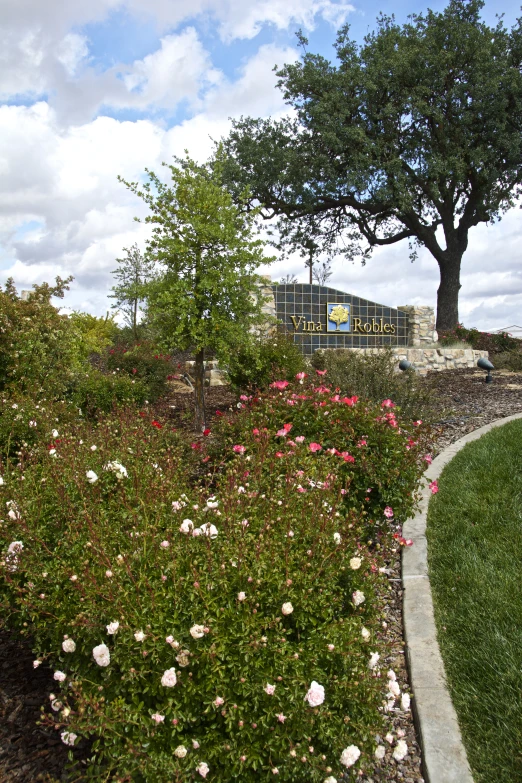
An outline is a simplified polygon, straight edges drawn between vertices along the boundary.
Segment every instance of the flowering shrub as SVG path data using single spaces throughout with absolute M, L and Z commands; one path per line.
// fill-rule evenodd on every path
M 251 336 L 240 346 L 231 352 L 226 361 L 227 372 L 232 386 L 241 391 L 250 391 L 267 388 L 270 382 L 277 378 L 292 378 L 305 367 L 305 360 L 299 348 L 294 344 L 293 339 L 284 332 L 277 331 L 267 337 L 257 337 Z
M 338 387 L 343 394 L 356 395 L 374 402 L 379 402 L 386 398 L 391 398 L 400 409 L 405 418 L 427 420 L 431 418 L 429 392 L 420 385 L 418 378 L 413 371 L 399 372 L 397 359 L 389 349 L 383 349 L 377 354 L 359 354 L 351 350 L 317 350 L 313 356 L 313 367 L 328 371 L 329 385 L 333 388 Z
M 77 407 L 88 416 L 96 418 L 100 413 L 110 413 L 116 406 L 141 405 L 147 400 L 148 391 L 147 386 L 141 381 L 132 379 L 125 375 L 107 375 L 93 368 L 89 372 L 77 375 L 69 390 L 69 396 Z
M 392 404 L 383 407 L 335 397 L 322 380 L 317 388 L 296 384 L 274 390 L 222 424 L 220 444 L 230 457 L 220 462 L 205 438 L 203 450 L 187 449 L 168 428 L 131 413 L 102 420 L 98 425 L 80 424 L 57 445 L 54 455 L 37 453 L 0 486 L 4 517 L 0 531 L 1 604 L 17 627 L 34 638 L 37 665 L 46 658 L 53 666 L 57 692 L 46 717 L 67 745 L 75 745 L 79 736 L 97 736 L 90 778 L 183 783 L 188 780 L 231 781 L 337 781 L 347 769 L 367 763 L 374 752 L 373 735 L 383 726 L 379 708 L 393 705 L 401 690 L 377 676 L 384 645 L 378 634 L 379 594 L 384 588 L 379 548 L 390 540 L 391 519 L 409 511 L 421 467 L 421 447 L 401 431 L 402 423 Z M 197 466 L 208 472 L 198 480 L 190 480 Z
M 225 443 L 225 454 L 235 450 L 237 442 L 256 461 L 268 452 L 281 459 L 279 470 L 288 470 L 288 460 L 299 462 L 310 452 L 317 455 L 343 483 L 343 507 L 357 513 L 366 523 L 370 533 L 382 527 L 385 505 L 394 509 L 396 519 L 407 519 L 414 507 L 413 490 L 425 466 L 423 457 L 428 449 L 427 432 L 420 421 L 414 423 L 404 418 L 391 400 L 383 400 L 377 404 L 344 395 L 324 383 L 328 378 L 313 376 L 291 384 L 275 381 L 269 394 L 246 398 L 241 414 L 218 424 L 213 431 L 221 433 Z M 300 493 L 310 491 L 308 477 L 302 472 L 294 479 Z M 221 457 L 221 439 L 213 450 L 216 460 Z
M 68 381 L 78 366 L 76 335 L 67 316 L 60 316 L 57 309 L 50 302 L 51 296 L 62 297 L 70 281 L 57 278 L 55 287 L 45 284 L 34 287 L 27 301 L 19 299 L 11 279 L 7 281 L 4 292 L 0 290 L 0 390 L 14 388 L 19 393 L 43 394 L 49 398 L 61 398 Z
M 105 362 L 108 371 L 125 374 L 136 380 L 140 380 L 147 388 L 147 399 L 153 402 L 166 392 L 166 383 L 168 378 L 174 371 L 170 356 L 161 354 L 152 343 L 146 342 L 128 347 L 118 346 L 111 349 L 106 353 Z
M 6 393 L 0 398 L 0 474 L 4 473 L 9 459 L 16 463 L 24 465 L 34 446 L 40 444 L 50 450 L 60 435 L 56 428 L 58 422 L 63 435 L 63 424 L 68 425 L 78 418 L 77 411 L 69 407 L 65 402 L 42 400 L 38 402 L 30 396 L 22 394 Z

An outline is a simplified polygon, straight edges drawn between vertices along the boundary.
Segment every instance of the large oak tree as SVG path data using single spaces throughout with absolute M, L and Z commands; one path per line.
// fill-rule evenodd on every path
M 365 260 L 374 248 L 409 240 L 413 258 L 419 245 L 427 248 L 440 266 L 440 283 L 437 302 L 437 329 L 453 329 L 458 322 L 458 302 L 462 256 L 467 248 L 470 229 L 482 222 L 495 222 L 514 204 L 522 183 L 522 20 L 508 31 L 500 19 L 493 29 L 480 20 L 481 0 L 453 0 L 442 13 L 429 12 L 409 17 L 409 22 L 401 27 L 390 17 L 380 16 L 374 33 L 367 36 L 361 46 L 350 40 L 348 25 L 341 29 L 336 42 L 337 64 L 332 64 L 323 57 L 305 51 L 302 60 L 278 70 L 279 85 L 292 112 L 282 121 L 247 118 L 236 120 L 227 141 L 229 184 L 241 188 L 248 185 L 254 198 L 263 205 L 265 218 L 278 216 L 282 245 L 290 248 L 315 246 Z

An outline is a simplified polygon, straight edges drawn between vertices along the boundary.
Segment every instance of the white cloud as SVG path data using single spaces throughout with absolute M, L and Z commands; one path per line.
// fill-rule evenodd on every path
M 207 93 L 204 103 L 205 112 L 211 119 L 232 116 L 246 115 L 257 116 L 273 116 L 287 109 L 280 91 L 276 89 L 277 78 L 274 72 L 274 65 L 293 62 L 299 58 L 296 50 L 290 47 L 283 48 L 271 44 L 261 46 L 257 52 L 241 66 L 238 78 L 234 81 L 222 82 L 214 89 Z
M 88 42 L 85 36 L 74 33 L 69 33 L 61 40 L 56 49 L 56 58 L 63 66 L 69 76 L 74 76 L 79 64 L 88 55 Z

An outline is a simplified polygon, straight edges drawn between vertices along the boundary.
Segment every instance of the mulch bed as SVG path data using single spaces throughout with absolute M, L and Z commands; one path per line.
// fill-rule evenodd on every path
M 48 705 L 53 682 L 51 669 L 43 665 L 35 671 L 32 665 L 33 657 L 28 643 L 4 630 L 0 630 L 0 780 L 4 783 L 55 783 L 62 780 L 71 783 L 81 778 L 80 771 L 88 755 L 88 744 L 84 742 L 73 751 L 77 767 L 71 772 L 65 771 L 69 750 L 61 741 L 57 733 L 38 724 L 41 705 Z M 437 452 L 466 434 L 496 419 L 522 411 L 522 375 L 504 372 L 494 373 L 494 383 L 485 385 L 483 371 L 462 370 L 429 374 L 423 381 L 433 393 L 432 397 L 441 415 L 437 425 Z M 368 769 L 358 779 L 365 783 L 423 783 L 420 752 L 411 713 L 390 712 L 393 723 L 393 733 L 402 732 L 411 752 L 402 762 L 395 762 L 391 756 L 392 749 L 388 745 L 385 760 L 372 770 Z M 391 649 L 390 656 L 383 662 L 386 668 L 393 668 L 402 689 L 408 690 L 402 630 L 402 594 L 400 578 L 400 552 L 391 552 L 388 567 L 390 588 L 386 597 L 382 631 Z M 193 404 L 191 395 L 178 388 L 155 407 L 155 415 L 168 417 L 176 427 L 189 430 Z M 216 410 L 225 411 L 236 406 L 236 398 L 227 387 L 212 387 L 206 392 L 210 426 Z

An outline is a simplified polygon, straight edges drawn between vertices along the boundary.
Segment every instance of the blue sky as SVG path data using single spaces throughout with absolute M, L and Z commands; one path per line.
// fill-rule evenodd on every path
M 148 227 L 133 222 L 134 215 L 145 215 L 144 207 L 117 180 L 118 173 L 132 181 L 143 175 L 145 167 L 158 171 L 162 162 L 188 148 L 192 156 L 204 161 L 211 149 L 211 141 L 228 133 L 230 115 L 279 116 L 286 110 L 275 85 L 273 67 L 298 57 L 295 33 L 301 27 L 309 40 L 309 50 L 334 58 L 333 44 L 338 26 L 347 20 L 357 42 L 373 29 L 378 13 L 393 14 L 401 24 L 409 14 L 425 11 L 429 4 L 342 0 L 179 0 L 67 0 L 3 0 L 0 53 L 0 284 L 11 275 L 19 288 L 30 288 L 33 283 L 71 274 L 76 278 L 65 304 L 100 315 L 107 311 L 115 259 L 136 241 L 143 248 Z M 518 259 L 521 231 L 518 210 L 512 210 L 499 225 L 474 229 L 464 263 L 461 309 L 463 323 L 492 329 L 522 322 L 522 273 Z M 394 306 L 404 304 L 435 304 L 439 269 L 426 251 L 411 265 L 406 244 L 379 250 L 365 267 L 335 261 L 332 284 L 358 295 Z M 485 3 L 483 20 L 494 25 L 496 12 L 504 12 L 507 27 L 522 13 L 515 2 Z M 306 280 L 300 258 L 274 264 L 268 271 L 276 279 L 289 271 Z M 431 9 L 441 11 L 446 3 L 430 2 Z

